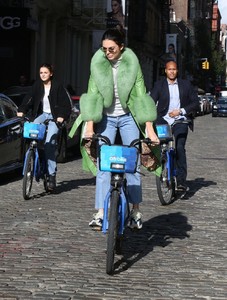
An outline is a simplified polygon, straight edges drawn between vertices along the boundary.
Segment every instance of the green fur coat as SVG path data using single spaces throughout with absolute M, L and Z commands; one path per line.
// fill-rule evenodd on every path
M 117 83 L 118 94 L 122 107 L 129 109 L 143 136 L 145 136 L 145 122 L 150 121 L 152 122 L 156 120 L 157 114 L 156 106 L 153 100 L 146 92 L 142 71 L 137 57 L 131 49 L 126 48 L 122 54 L 121 62 L 118 68 Z M 81 122 L 92 121 L 96 123 L 101 121 L 103 114 L 103 109 L 111 106 L 114 96 L 114 84 L 112 66 L 101 50 L 98 50 L 94 55 L 91 61 L 91 71 L 87 93 L 81 95 L 80 102 L 80 115 L 69 135 L 71 138 Z M 96 176 L 96 166 L 93 160 L 91 160 L 91 156 L 87 149 L 83 146 L 81 146 L 81 151 L 83 159 L 83 168 L 86 170 L 90 170 Z M 157 148 L 154 152 L 158 154 L 159 150 Z
M 129 109 L 138 125 L 142 125 L 143 129 L 145 121 L 155 121 L 157 115 L 155 103 L 151 97 L 147 94 L 141 69 L 137 57 L 131 49 L 126 48 L 122 55 L 122 59 L 118 69 L 117 82 L 118 95 L 123 108 L 127 108 Z M 98 50 L 93 57 L 91 63 L 91 73 L 87 93 L 82 95 L 80 99 L 80 108 L 83 121 L 87 121 L 91 120 L 96 123 L 102 120 L 103 109 L 111 106 L 113 100 L 114 84 L 111 64 L 110 63 L 101 50 Z

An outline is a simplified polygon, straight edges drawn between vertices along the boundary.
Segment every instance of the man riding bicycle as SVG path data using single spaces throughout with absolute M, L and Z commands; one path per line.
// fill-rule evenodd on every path
M 194 89 L 188 80 L 184 80 L 180 78 L 177 78 L 178 73 L 177 64 L 175 61 L 167 61 L 165 68 L 166 78 L 156 82 L 151 92 L 151 96 L 154 100 L 157 106 L 157 110 L 158 116 L 156 124 L 166 124 L 173 125 L 174 121 L 180 119 L 184 120 L 189 119 L 191 115 L 199 109 L 199 103 L 197 95 Z M 176 123 L 172 129 L 175 138 L 176 148 L 176 157 L 177 179 L 177 190 L 187 191 L 186 179 L 187 175 L 187 164 L 185 147 L 188 133 L 188 124 L 184 123 Z M 193 129 L 193 121 L 191 117 L 191 123 L 189 126 L 192 131 Z

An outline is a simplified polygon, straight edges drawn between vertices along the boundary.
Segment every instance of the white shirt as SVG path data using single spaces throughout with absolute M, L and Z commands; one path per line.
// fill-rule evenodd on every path
M 169 112 L 173 111 L 175 109 L 180 109 L 180 100 L 179 89 L 177 79 L 173 82 L 175 83 L 170 83 L 167 79 L 168 84 L 170 99 L 169 106 L 167 114 L 163 117 L 168 123 L 169 125 L 173 124 L 176 119 L 179 119 L 183 117 L 181 116 L 181 115 L 174 118 L 169 116 Z M 186 119 L 185 118 L 185 117 L 182 118 Z
M 121 61 L 121 58 L 117 60 L 112 62 L 111 63 L 113 73 L 114 87 L 114 92 L 113 101 L 110 107 L 105 109 L 104 110 L 104 114 L 108 115 L 109 116 L 115 117 L 123 115 L 129 112 L 129 110 L 127 109 L 123 109 L 122 105 L 121 105 L 118 93 L 117 86 L 117 74 L 119 65 Z
M 43 99 L 43 112 L 47 113 L 51 113 L 49 98 L 48 98 L 50 91 L 50 87 L 52 86 L 48 85 L 49 86 L 44 85 L 44 89 L 45 91 Z

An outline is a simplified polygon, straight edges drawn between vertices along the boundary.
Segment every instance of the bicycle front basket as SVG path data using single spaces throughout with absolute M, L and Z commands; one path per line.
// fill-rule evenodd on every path
M 134 147 L 132 147 L 121 145 L 103 145 L 100 147 L 99 166 L 99 167 L 101 171 L 105 171 L 117 173 L 135 173 L 137 165 L 138 157 L 138 149 Z
M 46 130 L 46 126 L 44 124 L 40 124 L 29 122 L 25 122 L 24 125 L 23 137 L 26 138 L 40 140 L 44 139 L 45 134 Z
M 162 124 L 160 125 L 156 125 L 157 133 L 160 140 L 161 141 L 165 140 L 169 141 L 173 139 L 172 133 L 170 125 L 166 124 Z

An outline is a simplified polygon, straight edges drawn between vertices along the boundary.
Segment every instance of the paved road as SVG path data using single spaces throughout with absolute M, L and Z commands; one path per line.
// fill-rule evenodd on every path
M 184 300 L 196 299 L 203 300 L 227 300 L 227 215 L 226 211 L 227 201 L 227 175 L 227 118 L 212 118 L 211 114 L 195 119 L 195 132 L 189 135 L 187 151 L 189 168 L 188 181 L 190 192 L 186 199 L 178 200 L 168 206 L 161 206 L 157 197 L 154 176 L 145 172 L 143 179 L 143 191 L 144 201 L 142 206 L 144 221 L 143 229 L 137 233 L 127 231 L 124 247 L 123 256 L 117 256 L 116 273 L 109 277 L 105 273 L 105 250 L 106 238 L 102 233 L 92 231 L 87 225 L 93 213 L 94 197 L 94 178 L 81 170 L 81 158 L 75 158 L 65 164 L 59 164 L 57 195 L 44 195 L 42 185 L 36 187 L 37 197 L 28 201 L 22 200 L 21 177 L 15 176 L 11 179 L 7 177 L 1 178 L 0 189 L 1 195 L 0 206 L 0 299 L 14 300 L 81 299 L 101 299 Z

